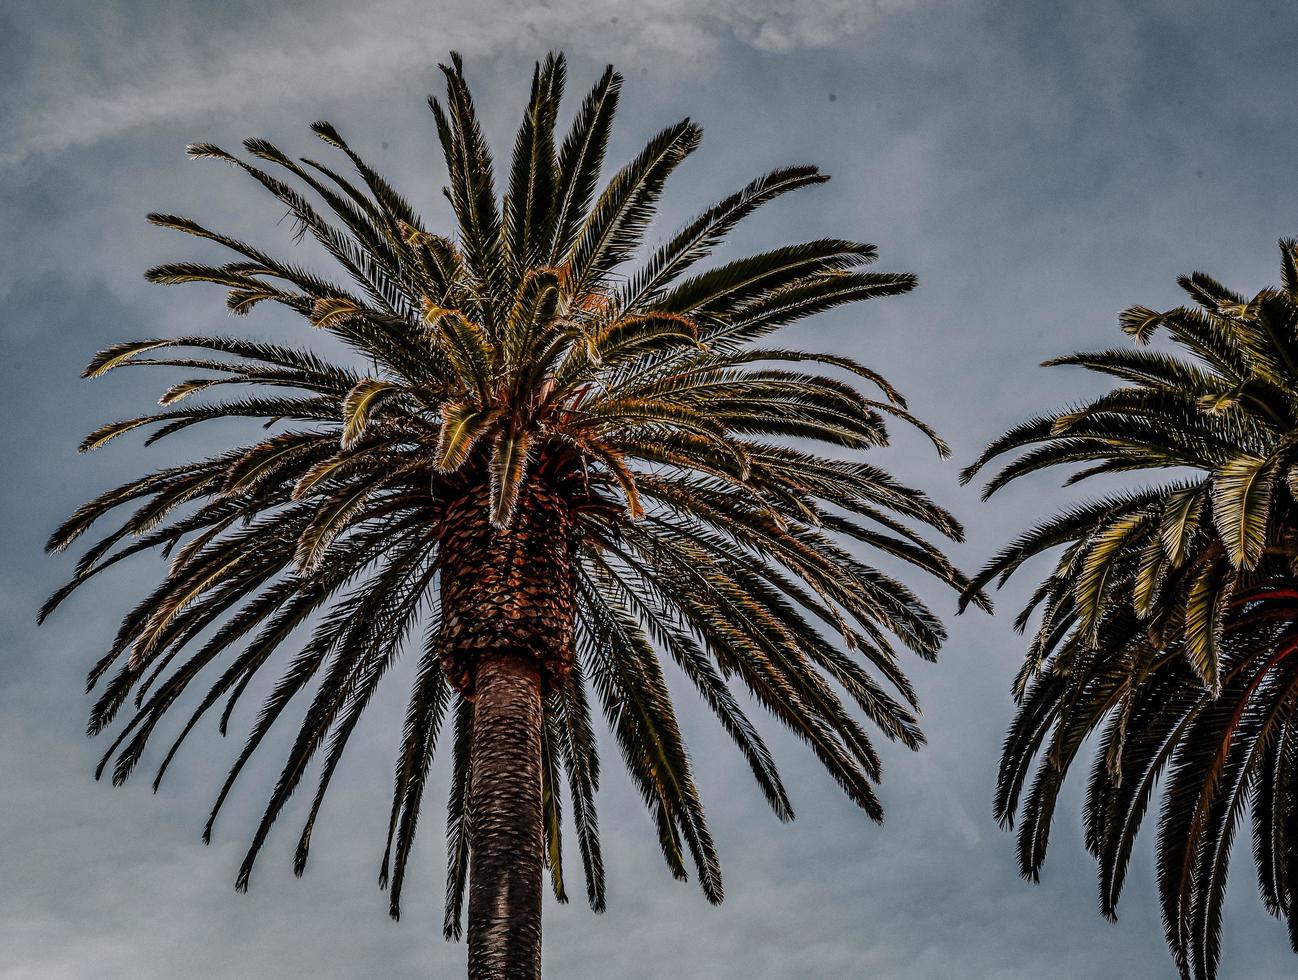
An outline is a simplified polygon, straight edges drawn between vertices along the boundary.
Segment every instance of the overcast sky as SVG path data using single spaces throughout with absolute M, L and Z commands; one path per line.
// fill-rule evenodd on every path
M 186 142 L 264 136 L 295 152 L 320 152 L 305 126 L 327 117 L 442 223 L 442 167 L 423 96 L 439 87 L 434 65 L 458 48 L 491 135 L 505 157 L 535 59 L 553 48 L 568 52 L 570 101 L 612 60 L 627 77 L 612 161 L 684 114 L 703 124 L 704 144 L 672 181 L 656 236 L 758 173 L 783 163 L 816 162 L 835 180 L 772 205 L 746 226 L 731 252 L 826 234 L 877 242 L 883 269 L 918 272 L 920 289 L 802 326 L 789 339 L 859 356 L 889 376 L 957 450 L 949 463 L 909 436 L 877 458 L 954 509 L 971 531 L 956 559 L 971 569 L 1021 524 L 1071 498 L 1048 481 L 1025 482 L 985 506 L 954 475 L 992 436 L 1027 414 L 1097 390 L 1079 373 L 1035 367 L 1047 355 L 1122 341 L 1115 314 L 1126 305 L 1174 306 L 1176 274 L 1203 269 L 1247 293 L 1277 279 L 1276 238 L 1297 233 L 1298 7 L 1278 3 L 967 3 L 918 0 L 635 0 L 266 2 L 0 0 L 0 460 L 0 637 L 0 978 L 456 977 L 465 951 L 441 939 L 443 768 L 431 791 L 401 924 L 391 923 L 375 883 L 405 670 L 395 673 L 356 739 L 315 834 L 311 868 L 300 882 L 289 870 L 303 799 L 276 828 L 247 896 L 231 887 L 248 833 L 278 767 L 274 748 L 246 776 L 209 849 L 199 843 L 200 825 L 238 742 L 199 732 L 156 797 L 143 778 L 119 791 L 90 778 L 100 745 L 85 739 L 82 680 L 123 610 L 160 572 L 155 560 L 134 562 L 37 631 L 33 611 L 72 566 L 40 554 L 48 531 L 85 497 L 167 457 L 126 440 L 87 459 L 74 453 L 79 437 L 104 420 L 148 410 L 158 378 L 77 379 L 91 352 L 113 340 L 230 329 L 309 342 L 298 326 L 270 315 L 230 325 L 216 290 L 149 287 L 140 274 L 155 262 L 202 253 L 142 220 L 148 210 L 178 211 L 260 242 L 286 243 L 275 204 L 227 168 L 184 159 Z M 667 875 L 642 806 L 610 756 L 600 802 L 611 881 L 610 910 L 597 918 L 581 904 L 546 907 L 545 970 L 553 978 L 1170 978 L 1144 840 L 1116 926 L 1100 921 L 1074 793 L 1060 813 L 1042 885 L 1016 877 L 1012 841 L 991 819 L 991 779 L 1022 643 L 1009 626 L 1027 576 L 998 600 L 1000 615 L 957 618 L 940 664 L 912 663 L 931 744 L 919 754 L 887 752 L 884 827 L 869 824 L 798 744 L 766 725 L 800 816 L 784 826 L 767 811 L 739 756 L 683 687 L 679 699 L 728 882 L 721 908 Z M 1298 967 L 1281 926 L 1261 911 L 1246 848 L 1240 848 L 1228 904 L 1223 978 L 1286 978 Z M 919 582 L 944 617 L 954 613 L 953 597 Z

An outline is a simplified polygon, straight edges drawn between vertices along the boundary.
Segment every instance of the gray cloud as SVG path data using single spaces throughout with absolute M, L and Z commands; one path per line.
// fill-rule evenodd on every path
M 554 46 L 569 51 L 573 92 L 610 59 L 629 74 L 615 157 L 667 122 L 691 113 L 708 135 L 670 189 L 662 231 L 765 167 L 812 159 L 836 179 L 758 217 L 731 249 L 817 233 L 862 236 L 881 245 L 881 267 L 918 271 L 918 292 L 804 326 L 787 339 L 851 352 L 885 371 L 967 460 L 988 438 L 1032 410 L 1087 393 L 1087 379 L 1034 366 L 1059 350 L 1119 343 L 1114 314 L 1125 305 L 1175 303 L 1174 275 L 1201 267 L 1246 290 L 1275 278 L 1274 238 L 1298 231 L 1293 93 L 1298 16 L 1282 5 L 927 3 L 649 2 L 270 4 L 118 2 L 10 5 L 1 35 L 0 306 L 4 526 L 0 533 L 0 761 L 6 803 L 0 808 L 0 978 L 457 976 L 464 950 L 440 941 L 442 781 L 434 785 L 403 922 L 390 924 L 374 882 L 403 673 L 393 677 L 359 735 L 317 831 L 313 864 L 301 882 L 290 874 L 294 809 L 268 845 L 249 896 L 233 894 L 232 877 L 277 758 L 269 745 L 205 851 L 197 836 L 217 781 L 238 745 L 204 731 L 155 798 L 143 781 L 117 793 L 89 779 L 101 745 L 82 738 L 81 679 L 122 609 L 158 572 L 153 561 L 134 562 L 37 631 L 31 613 L 69 565 L 38 556 L 45 533 L 87 494 L 167 455 L 129 442 L 82 460 L 72 450 L 84 430 L 152 402 L 139 377 L 76 382 L 87 355 L 103 343 L 161 331 L 230 329 L 300 341 L 300 326 L 275 315 L 229 324 L 212 293 L 146 287 L 140 271 L 192 248 L 141 223 L 148 209 L 178 210 L 289 248 L 277 211 L 227 168 L 185 161 L 183 143 L 267 135 L 295 150 L 311 146 L 304 124 L 321 115 L 337 121 L 434 215 L 442 215 L 431 128 L 421 101 L 447 48 L 462 48 L 494 141 L 506 146 L 533 58 Z M 611 911 L 597 919 L 579 905 L 547 909 L 547 976 L 567 977 L 1083 978 L 1169 976 L 1144 847 L 1116 927 L 1099 921 L 1073 794 L 1061 810 L 1043 885 L 1018 881 L 1011 842 L 989 819 L 996 748 L 1011 708 L 1005 691 L 1022 647 L 1008 620 L 1025 584 L 999 600 L 999 616 L 955 619 L 942 664 L 915 667 L 930 743 L 922 753 L 886 752 L 885 827 L 863 821 L 790 737 L 770 733 L 800 816 L 788 827 L 770 817 L 736 756 L 699 707 L 677 688 L 727 875 L 727 903 L 716 910 L 665 874 L 639 803 L 611 757 L 600 806 L 612 876 Z M 883 460 L 957 509 L 971 533 L 957 558 L 972 567 L 1022 522 L 1070 497 L 1042 479 L 984 507 L 919 440 L 902 434 Z M 1225 976 L 1237 980 L 1293 975 L 1283 928 L 1262 914 L 1242 850 L 1228 905 Z M 945 616 L 952 598 L 923 590 Z
M 0 165 L 19 163 L 28 156 L 91 144 L 136 127 L 215 111 L 236 112 L 271 98 L 290 105 L 298 92 L 326 96 L 375 90 L 414 69 L 421 70 L 443 58 L 449 45 L 476 56 L 535 49 L 546 37 L 618 60 L 707 70 L 725 43 L 734 41 L 765 53 L 850 44 L 889 15 L 909 13 L 918 0 L 828 0 L 810 5 L 789 0 L 724 0 L 702 5 L 683 0 L 608 0 L 594 7 L 584 0 L 485 5 L 475 0 L 400 0 L 361 7 L 329 1 L 315 4 L 292 3 L 270 8 L 242 3 L 208 8 L 196 19 L 191 8 L 150 4 L 76 5 L 75 16 L 30 15 L 18 21 L 16 32 L 27 40 L 24 65 L 9 96 L 22 107 Z

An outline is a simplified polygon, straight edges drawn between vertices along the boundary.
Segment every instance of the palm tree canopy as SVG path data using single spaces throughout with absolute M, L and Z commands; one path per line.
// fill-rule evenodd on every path
M 1017 453 L 986 485 L 986 496 L 1030 472 L 1080 463 L 1069 483 L 1109 474 L 1149 470 L 1165 478 L 1157 484 L 1113 493 L 1066 510 L 1023 534 L 992 559 L 973 582 L 1005 581 L 1033 556 L 1055 551 L 1055 562 L 1015 624 L 1021 632 L 1038 612 L 1039 622 L 1014 688 L 1020 706 L 1004 745 L 996 801 L 997 817 L 1010 825 L 1020 809 L 1019 860 L 1023 875 L 1036 879 L 1045 858 L 1049 829 L 1061 784 L 1089 737 L 1097 735 L 1085 803 L 1086 843 L 1099 864 L 1101 912 L 1114 917 L 1136 835 L 1160 778 L 1166 778 L 1157 824 L 1157 874 L 1166 938 L 1183 976 L 1215 977 L 1228 863 L 1240 816 L 1251 806 L 1258 881 L 1268 911 L 1287 920 L 1295 951 L 1298 942 L 1298 580 L 1298 243 L 1281 241 L 1282 285 L 1246 298 L 1199 273 L 1178 280 L 1193 303 L 1162 314 L 1137 306 L 1122 313 L 1120 326 L 1143 346 L 1163 329 L 1172 344 L 1069 355 L 1047 364 L 1081 366 L 1121 382 L 1096 400 L 1029 420 L 998 439 L 963 475 L 967 481 L 992 459 Z M 1038 759 L 1027 797 L 1021 794 Z
M 147 273 L 156 283 L 218 283 L 240 316 L 262 303 L 282 304 L 356 353 L 346 364 L 275 343 L 201 335 L 120 343 L 96 355 L 85 376 L 144 365 L 200 371 L 165 390 L 158 411 L 97 428 L 83 450 L 150 426 L 150 443 L 212 419 L 255 419 L 273 432 L 219 454 L 159 470 L 108 491 L 78 510 L 49 540 L 60 551 L 120 506 L 132 512 L 83 554 L 72 581 L 46 604 L 42 618 L 85 581 L 130 555 L 156 548 L 171 561 L 160 584 L 131 610 L 88 681 L 104 687 L 91 712 L 90 732 L 108 729 L 129 699 L 135 706 L 99 766 L 126 781 L 168 708 L 206 671 L 209 687 L 160 762 L 155 789 L 189 731 L 221 701 L 221 733 L 249 683 L 306 631 L 264 704 L 212 810 L 205 838 L 240 771 L 299 694 L 310 700 L 237 880 L 243 888 L 270 827 L 319 755 L 318 785 L 294 863 L 302 872 L 319 807 L 360 716 L 404 646 L 419 650 L 400 742 L 381 874 L 396 916 L 428 770 L 443 726 L 453 728 L 446 931 L 459 935 L 467 856 L 465 817 L 472 672 L 439 651 L 436 592 L 448 587 L 446 541 L 466 500 L 481 500 L 496 527 L 508 527 L 529 492 L 557 495 L 576 530 L 573 656 L 546 666 L 544 748 L 545 834 L 555 893 L 563 899 L 562 811 L 570 811 L 592 907 L 605 903 L 594 800 L 600 773 L 591 701 L 596 701 L 651 816 L 670 871 L 683 879 L 689 859 L 708 898 L 721 899 L 721 875 L 659 658 L 665 653 L 713 710 L 781 819 L 794 812 L 768 750 L 731 687 L 734 680 L 806 743 L 855 804 L 879 820 L 879 757 L 851 704 L 889 738 L 918 747 L 914 694 L 898 663 L 899 645 L 931 659 L 944 637 L 941 625 L 910 589 L 849 551 L 862 547 L 911 564 L 958 589 L 968 585 L 925 534 L 960 539 L 958 522 L 922 493 L 843 453 L 884 445 L 888 418 L 916 425 L 945 449 L 880 375 L 849 358 L 755 344 L 781 326 L 845 304 L 908 292 L 914 276 L 866 271 L 875 247 L 834 238 L 796 243 L 697 271 L 697 267 L 742 218 L 778 196 L 828 179 L 810 165 L 774 170 L 712 206 L 652 250 L 641 247 L 666 180 L 701 139 L 690 120 L 665 128 L 601 187 L 600 177 L 621 81 L 610 67 L 582 102 L 564 139 L 555 135 L 566 65 L 554 55 L 537 66 L 501 200 L 458 55 L 451 58 L 444 101 L 429 99 L 446 164 L 455 235 L 442 236 L 326 122 L 311 129 L 346 160 L 342 167 L 290 156 L 264 139 L 244 142 L 245 157 L 202 143 L 189 155 L 227 162 L 259 183 L 346 272 L 346 287 L 182 216 L 150 214 L 151 223 L 209 241 L 234 255 L 223 264 L 172 263 Z

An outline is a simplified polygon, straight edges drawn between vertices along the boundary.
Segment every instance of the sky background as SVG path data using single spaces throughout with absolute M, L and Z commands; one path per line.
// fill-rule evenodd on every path
M 1161 309 L 1180 302 L 1173 277 L 1201 268 L 1246 293 L 1278 279 L 1277 237 L 1297 234 L 1298 7 L 1277 3 L 969 3 L 922 0 L 551 0 L 526 4 L 479 0 L 283 3 L 0 0 L 0 495 L 0 978 L 414 977 L 462 975 L 464 947 L 440 939 L 445 769 L 438 765 L 399 925 L 375 885 L 406 669 L 394 672 L 357 736 L 317 828 L 308 874 L 296 881 L 289 868 L 305 797 L 277 825 L 246 896 L 232 890 L 239 859 L 277 767 L 287 728 L 245 775 L 208 848 L 198 838 L 211 799 L 242 738 L 197 732 L 156 797 L 143 777 L 117 791 L 90 778 L 102 745 L 84 738 L 83 678 L 127 606 L 160 572 L 156 560 L 134 561 L 36 630 L 35 607 L 71 571 L 71 559 L 41 556 L 46 534 L 83 499 L 176 452 L 126 439 L 86 459 L 74 453 L 80 437 L 102 421 L 149 410 L 162 379 L 127 373 L 91 384 L 76 377 L 93 351 L 115 340 L 221 329 L 308 342 L 299 324 L 267 313 L 231 325 L 216 289 L 149 287 L 140 274 L 156 262 L 205 254 L 192 243 L 143 223 L 148 210 L 178 211 L 255 241 L 288 246 L 277 204 L 228 168 L 184 158 L 185 143 L 268 137 L 291 152 L 322 153 L 305 126 L 326 117 L 444 227 L 443 171 L 423 96 L 438 89 L 437 62 L 458 48 L 492 140 L 505 158 L 535 59 L 556 48 L 569 54 L 569 108 L 610 60 L 627 75 L 611 164 L 684 114 L 703 124 L 704 144 L 671 181 L 654 239 L 758 173 L 784 163 L 816 162 L 835 179 L 763 209 L 721 257 L 802 237 L 841 236 L 878 243 L 881 269 L 918 272 L 920 289 L 802 325 L 786 339 L 859 356 L 885 373 L 956 448 L 946 463 L 908 434 L 875 458 L 952 507 L 971 532 L 954 557 L 972 569 L 1022 524 L 1077 496 L 1047 480 L 1026 481 L 984 505 L 955 475 L 991 437 L 1028 414 L 1099 390 L 1079 372 L 1035 366 L 1053 353 L 1122 343 L 1115 314 L 1134 302 Z M 1085 978 L 1174 976 L 1158 923 L 1146 835 L 1115 926 L 1098 919 L 1092 865 L 1081 845 L 1076 786 L 1061 809 L 1041 886 L 1017 878 L 1011 837 L 993 824 L 990 801 L 999 739 L 1013 708 L 1006 690 L 1023 648 L 1010 623 L 1031 575 L 998 597 L 999 615 L 956 618 L 940 664 L 912 663 L 930 744 L 919 754 L 887 750 L 882 829 L 862 817 L 799 744 L 765 724 L 799 817 L 783 826 L 767 811 L 738 754 L 683 686 L 678 700 L 726 873 L 727 900 L 719 909 L 668 876 L 640 801 L 610 755 L 599 805 L 610 879 L 610 911 L 597 918 L 581 903 L 545 909 L 545 974 L 558 978 Z M 1261 911 L 1247 850 L 1239 848 L 1228 905 L 1223 979 L 1292 977 L 1298 967 L 1281 926 Z M 910 576 L 943 617 L 954 613 L 954 597 Z M 250 698 L 231 728 L 241 734 L 256 707 Z

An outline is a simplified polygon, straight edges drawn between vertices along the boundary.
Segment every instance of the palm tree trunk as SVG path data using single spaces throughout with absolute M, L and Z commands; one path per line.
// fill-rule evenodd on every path
M 537 666 L 516 656 L 488 656 L 478 663 L 470 756 L 470 871 L 468 917 L 468 980 L 539 980 L 541 973 L 541 942 L 543 845 L 541 754 L 542 712 L 541 677 Z
M 468 980 L 539 980 L 541 973 L 541 916 L 545 853 L 542 801 L 543 696 L 561 686 L 572 667 L 575 602 L 574 517 L 560 491 L 536 478 L 524 489 L 508 528 L 496 528 L 488 520 L 486 486 L 475 488 L 448 506 L 440 539 L 443 666 L 454 685 L 474 702 L 468 801 L 469 873 Z

